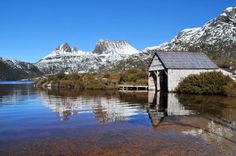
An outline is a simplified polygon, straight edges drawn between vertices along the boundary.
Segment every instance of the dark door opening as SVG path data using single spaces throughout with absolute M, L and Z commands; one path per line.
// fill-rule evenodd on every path
M 147 111 L 152 124 L 152 125 L 156 127 L 157 126 L 162 122 L 165 117 L 166 115 L 167 117 L 167 107 L 168 97 L 166 92 L 162 93 L 164 92 L 155 92 L 154 96 L 152 100 L 153 101 L 150 101 L 148 108 L 147 106 Z
M 168 79 L 165 71 L 163 70 L 159 71 L 160 73 L 159 72 L 160 84 L 160 90 L 165 91 L 169 90 L 168 89 Z

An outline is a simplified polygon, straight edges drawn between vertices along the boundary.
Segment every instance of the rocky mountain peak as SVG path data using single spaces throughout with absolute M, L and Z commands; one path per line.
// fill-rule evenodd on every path
M 113 53 L 115 52 L 123 54 L 131 54 L 139 52 L 127 42 L 123 40 L 118 40 L 114 41 L 101 39 L 102 40 L 99 40 L 96 44 L 96 46 L 94 50 L 93 49 L 93 53 L 97 54 L 101 54 L 113 52 Z
M 70 47 L 67 43 L 62 44 L 48 55 L 37 62 L 36 65 L 42 72 L 47 73 L 54 73 L 67 71 L 68 72 L 79 72 L 98 71 L 104 67 L 108 65 L 114 64 L 119 61 L 126 59 L 132 55 L 132 54 L 136 54 L 140 52 L 125 41 L 121 40 L 114 41 L 106 40 L 99 40 L 96 45 L 95 49 L 91 52 L 89 52 L 79 51 L 75 49 Z
M 72 52 L 73 49 L 72 49 L 68 43 L 64 43 L 59 46 L 58 45 L 58 49 L 57 47 L 56 50 L 66 52 Z
M 61 56 L 74 55 L 78 55 L 78 50 L 76 48 L 72 48 L 68 43 L 64 43 L 60 45 L 54 50 L 49 54 L 40 60 L 41 61 L 43 59 L 54 57 Z
M 218 18 L 215 19 L 217 20 L 225 23 L 234 24 L 232 25 L 236 26 L 236 7 L 229 7 L 223 11 Z

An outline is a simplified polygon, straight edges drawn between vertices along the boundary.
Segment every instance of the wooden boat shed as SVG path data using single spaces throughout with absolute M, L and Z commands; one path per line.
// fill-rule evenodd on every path
M 175 91 L 176 88 L 181 80 L 191 74 L 198 74 L 202 72 L 207 72 L 219 70 L 218 66 L 211 60 L 210 60 L 206 54 L 199 52 L 156 52 L 152 59 L 152 60 L 149 66 L 149 81 L 148 79 L 149 90 L 157 90 L 155 91 L 163 90 L 171 92 Z

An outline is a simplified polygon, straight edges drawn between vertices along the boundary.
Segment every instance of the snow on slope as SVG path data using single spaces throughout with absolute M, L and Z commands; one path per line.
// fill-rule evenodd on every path
M 44 59 L 56 57 L 61 56 L 76 56 L 85 55 L 86 53 L 86 52 L 79 50 L 79 51 L 75 48 L 71 48 L 68 43 L 65 43 L 61 45 L 53 51 L 48 55 L 43 58 Z
M 42 71 L 46 73 L 69 72 L 81 72 L 98 71 L 100 68 L 116 62 L 129 57 L 130 55 L 138 53 L 139 51 L 134 48 L 125 41 L 115 41 L 103 40 L 99 40 L 96 45 L 95 49 L 91 52 L 78 51 L 77 49 L 73 48 L 72 48 L 66 43 L 62 44 L 48 55 L 43 58 L 36 63 L 36 66 Z
M 12 68 L 12 69 L 16 69 L 23 70 L 27 73 L 29 73 L 32 71 L 30 70 L 35 70 L 36 67 L 31 63 L 19 61 L 18 60 L 8 59 L 0 57 L 0 61 L 6 64 Z
M 120 40 L 118 41 L 100 40 L 97 43 L 95 48 L 92 53 L 101 60 L 101 65 L 105 66 L 110 64 L 112 63 L 116 63 L 116 62 L 127 58 L 131 55 L 139 53 L 140 52 L 125 41 Z
M 163 44 L 154 48 L 148 48 L 145 50 L 167 51 L 192 51 L 215 52 L 221 52 L 221 54 L 223 54 L 227 56 L 236 56 L 236 7 L 230 7 L 226 9 L 219 15 L 219 16 L 211 20 L 201 27 L 182 30 L 180 33 L 169 42 Z
M 138 50 L 133 47 L 125 41 L 121 40 L 115 41 L 111 41 L 102 39 L 98 41 L 94 50 L 93 53 L 100 54 L 104 54 L 117 53 L 121 55 L 131 55 L 139 52 L 138 51 Z

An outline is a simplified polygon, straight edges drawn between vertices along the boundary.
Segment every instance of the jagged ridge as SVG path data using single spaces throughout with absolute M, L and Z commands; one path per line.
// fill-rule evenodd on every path
M 66 43 L 62 44 L 51 53 L 36 63 L 36 66 L 42 71 L 46 73 L 69 72 L 85 72 L 98 71 L 105 66 L 115 63 L 118 61 L 128 58 L 129 56 L 133 54 L 138 53 L 138 51 L 125 41 L 115 41 L 103 40 L 99 40 L 96 45 L 95 49 L 91 52 L 86 52 L 72 48 Z

